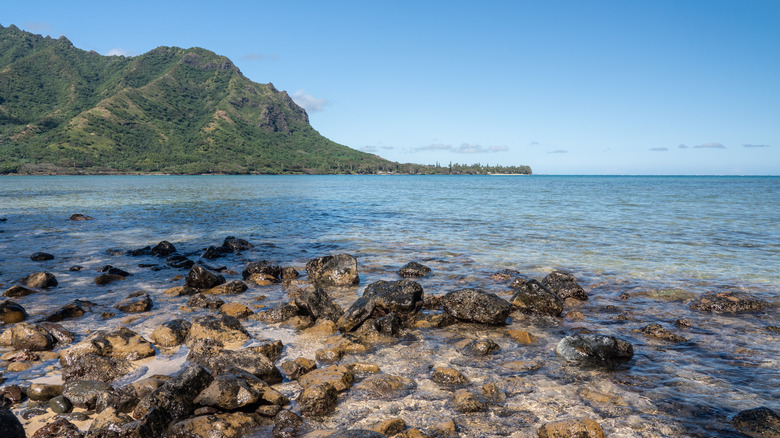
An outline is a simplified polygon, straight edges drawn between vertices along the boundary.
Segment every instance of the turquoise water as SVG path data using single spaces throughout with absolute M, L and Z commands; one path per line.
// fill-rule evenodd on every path
M 508 298 L 507 286 L 492 281 L 491 274 L 509 268 L 539 279 L 556 268 L 573 272 L 592 298 L 565 310 L 581 312 L 583 319 L 513 318 L 509 328 L 531 331 L 541 340 L 536 347 L 520 347 L 501 338 L 502 354 L 478 363 L 464 361 L 454 344 L 465 338 L 495 337 L 494 331 L 462 332 L 457 327 L 422 334 L 412 342 L 375 351 L 359 359 L 380 364 L 384 371 L 417 378 L 418 392 L 380 408 L 346 396 L 336 413 L 315 427 L 346 427 L 400 415 L 421 428 L 457 415 L 446 401 L 451 396 L 425 382 L 431 366 L 456 366 L 475 382 L 515 381 L 518 373 L 502 368 L 503 361 L 516 360 L 545 364 L 537 371 L 520 375 L 526 386 L 512 392 L 504 408 L 524 415 L 529 431 L 568 412 L 597 418 L 610 436 L 731 436 L 726 420 L 738 411 L 762 405 L 780 410 L 780 341 L 767 327 L 780 325 L 777 307 L 755 314 L 732 317 L 690 311 L 689 298 L 711 290 L 738 288 L 774 303 L 780 302 L 780 177 L 694 177 L 536 176 L 193 176 L 2 177 L 0 183 L 0 251 L 0 282 L 3 290 L 25 275 L 43 269 L 54 271 L 61 283 L 54 292 L 17 299 L 35 316 L 79 297 L 98 302 L 98 311 L 64 324 L 78 333 L 124 323 L 147 337 L 157 324 L 175 314 L 186 299 L 173 299 L 162 294 L 187 272 L 168 268 L 158 272 L 137 266 L 160 260 L 117 255 L 106 250 L 130 250 L 168 240 L 194 261 L 208 245 L 219 245 L 226 236 L 238 236 L 257 245 L 251 252 L 212 261 L 239 273 L 247 261 L 264 259 L 303 271 L 307 259 L 346 251 L 358 259 L 362 284 L 335 299 L 346 308 L 371 281 L 398 279 L 394 272 L 408 261 L 417 260 L 433 268 L 434 276 L 419 280 L 428 295 L 440 295 L 463 287 L 478 287 Z M 632 342 L 637 353 L 630 367 L 611 374 L 573 370 L 557 362 L 553 350 L 561 337 L 577 329 L 616 335 Z M 286 345 L 284 358 L 313 357 L 318 342 L 300 337 L 293 329 L 247 320 L 244 325 L 256 336 L 281 339 Z M 100 312 L 136 290 L 149 291 L 155 299 L 155 311 L 132 321 L 100 318 Z M 508 436 L 518 424 L 517 416 L 493 412 L 484 419 L 457 420 L 463 436 Z M 636 329 L 657 322 L 691 340 L 687 343 L 671 345 L 644 337 Z M 134 274 L 125 281 L 105 289 L 93 284 L 91 279 L 108 263 Z M 262 289 L 254 287 L 240 297 L 250 303 L 264 295 L 268 307 L 288 299 L 280 286 Z M 585 390 L 620 396 L 622 402 L 604 407 L 584 396 Z M 51 371 L 40 367 L 6 378 L 23 383 L 42 378 Z M 180 366 L 183 352 L 172 359 L 160 356 L 150 368 Z M 37 250 L 56 254 L 53 262 L 32 262 L 28 256 Z M 680 289 L 676 299 L 658 299 L 658 290 Z M 694 327 L 677 331 L 672 321 L 686 317 Z M 75 212 L 95 218 L 79 223 L 68 219 Z M 291 382 L 281 389 L 294 399 L 297 390 Z M 69 272 L 72 265 L 85 266 L 82 272 Z

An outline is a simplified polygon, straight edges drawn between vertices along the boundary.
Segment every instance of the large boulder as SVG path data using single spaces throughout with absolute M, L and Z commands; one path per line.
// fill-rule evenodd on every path
M 216 376 L 209 386 L 202 391 L 195 400 L 197 405 L 214 407 L 224 411 L 232 411 L 262 404 L 266 405 L 270 404 L 283 405 L 289 403 L 285 397 L 270 387 L 266 382 L 250 373 L 239 370 L 234 370 L 230 373 Z
M 588 295 L 584 290 L 577 282 L 575 277 L 569 273 L 561 271 L 553 271 L 542 280 L 542 284 L 549 290 L 555 293 L 561 300 L 565 300 L 568 298 L 574 298 L 580 300 L 588 300 Z
M 760 311 L 768 307 L 768 303 L 753 296 L 747 293 L 735 290 L 730 290 L 726 291 L 715 291 L 703 293 L 694 299 L 690 306 L 692 309 L 717 313 L 731 313 L 729 314 L 752 312 Z
M 53 273 L 47 272 L 42 271 L 42 272 L 33 273 L 21 279 L 20 282 L 23 285 L 30 288 L 45 289 L 57 286 L 58 282 Z
M 257 417 L 248 413 L 240 412 L 231 412 L 197 416 L 182 421 L 172 425 L 165 436 L 174 438 L 183 437 L 190 438 L 239 438 L 249 436 L 250 432 L 257 426 Z
M 241 344 L 253 339 L 237 318 L 224 315 L 206 315 L 193 318 L 191 326 L 184 342 L 188 347 L 192 348 L 203 342 L 215 342 L 220 345 Z
M 59 309 L 48 315 L 44 319 L 48 322 L 59 322 L 68 319 L 81 317 L 95 305 L 94 303 L 84 300 L 77 299 L 72 302 L 65 305 Z
M 195 399 L 203 390 L 211 384 L 213 378 L 207 370 L 198 365 L 190 365 L 177 375 L 166 382 L 140 401 L 133 413 L 133 418 L 142 418 L 155 410 L 160 410 L 169 421 L 178 421 L 189 417 L 195 409 Z
M 26 438 L 24 428 L 19 420 L 10 409 L 4 406 L 0 406 L 0 436 L 4 438 Z
M 346 331 L 354 330 L 373 315 L 384 315 L 393 313 L 402 318 L 407 319 L 415 314 L 422 308 L 424 296 L 423 288 L 417 283 L 407 279 L 393 282 L 385 281 L 378 281 L 367 286 L 362 296 L 349 307 L 338 322 L 339 326 Z
M 506 324 L 506 320 L 513 309 L 511 304 L 505 300 L 493 294 L 484 292 L 476 289 L 464 289 L 451 292 L 441 298 L 441 304 L 445 312 L 462 321 L 493 325 L 502 325 Z
M 595 367 L 612 368 L 620 364 L 629 360 L 633 357 L 633 347 L 630 343 L 612 336 L 593 334 L 577 334 L 564 337 L 558 344 L 556 348 L 556 353 L 561 357 L 570 363 L 585 367 Z
M 166 257 L 176 252 L 176 249 L 173 244 L 167 241 L 160 241 L 156 246 L 151 249 L 151 254 L 160 257 Z
M 336 304 L 332 300 L 328 294 L 322 288 L 314 286 L 314 288 L 306 289 L 294 294 L 294 304 L 300 309 L 300 313 L 311 316 L 316 320 L 321 319 L 328 319 L 335 322 L 344 314 L 343 310 Z
M 182 319 L 175 319 L 163 323 L 155 329 L 151 336 L 151 340 L 157 345 L 163 347 L 173 347 L 182 344 L 186 338 L 192 323 Z
M 357 260 L 352 256 L 348 254 L 340 254 L 333 256 L 326 256 L 310 260 L 306 265 L 306 270 L 312 283 L 324 286 L 350 286 L 359 284 L 359 278 L 357 266 Z
M 743 411 L 737 414 L 730 422 L 739 432 L 747 436 L 757 438 L 767 438 L 771 437 L 775 438 L 780 437 L 780 416 L 774 411 L 765 407 L 760 407 Z
M 242 278 L 245 280 L 249 280 L 252 276 L 259 275 L 265 276 L 266 278 L 270 278 L 275 282 L 281 280 L 283 269 L 278 265 L 273 264 L 265 260 L 261 260 L 259 261 L 249 262 L 242 272 Z
M 85 339 L 60 353 L 61 362 L 66 363 L 80 356 L 91 355 L 121 359 L 126 360 L 137 360 L 155 355 L 155 351 L 153 345 L 147 340 L 140 335 L 125 326 L 112 331 L 98 331 L 91 334 Z
M 35 324 L 23 323 L 18 323 L 7 329 L 0 336 L 0 345 L 9 346 L 17 350 L 44 351 L 53 349 L 56 342 L 56 338 L 43 328 Z
M 209 289 L 219 285 L 225 282 L 225 278 L 221 275 L 214 274 L 204 267 L 196 264 L 192 266 L 185 280 L 187 286 L 198 289 Z
M 214 376 L 235 372 L 235 370 L 241 370 L 249 373 L 261 379 L 270 385 L 282 382 L 282 374 L 274 365 L 272 360 L 268 356 L 270 353 L 265 346 L 255 346 L 236 350 L 223 350 L 216 352 L 211 351 L 199 352 L 191 352 L 188 358 L 191 363 L 202 365 L 211 371 Z
M 518 277 L 512 282 L 511 286 L 515 291 L 514 295 L 510 298 L 510 303 L 523 313 L 542 314 L 556 316 L 560 316 L 563 310 L 563 302 L 556 294 L 547 289 L 544 285 L 534 279 L 528 280 Z

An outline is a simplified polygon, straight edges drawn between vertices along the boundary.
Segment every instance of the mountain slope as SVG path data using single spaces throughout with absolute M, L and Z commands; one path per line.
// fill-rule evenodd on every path
M 105 56 L 75 48 L 66 38 L 53 39 L 24 32 L 14 26 L 0 27 L 0 173 L 90 173 L 113 172 L 222 173 L 326 173 L 371 172 L 397 169 L 398 164 L 335 143 L 321 136 L 310 126 L 306 112 L 271 84 L 258 84 L 244 77 L 229 59 L 199 48 L 160 47 L 137 57 Z

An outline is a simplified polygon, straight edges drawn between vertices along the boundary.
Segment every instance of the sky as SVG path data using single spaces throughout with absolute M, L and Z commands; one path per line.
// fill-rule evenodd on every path
M 51 37 L 66 36 L 76 47 L 108 55 L 136 56 L 160 46 L 203 47 L 231 59 L 248 79 L 284 90 L 308 112 L 313 128 L 333 141 L 398 162 L 528 165 L 538 174 L 671 174 L 780 175 L 780 0 L 645 0 L 589 1 L 582 0 L 444 1 L 340 1 L 132 1 L 0 1 L 0 24 Z

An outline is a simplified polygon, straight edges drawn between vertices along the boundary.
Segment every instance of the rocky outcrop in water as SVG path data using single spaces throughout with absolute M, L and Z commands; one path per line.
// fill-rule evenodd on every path
M 27 287 L 37 289 L 46 289 L 54 287 L 58 285 L 55 275 L 50 272 L 43 271 L 28 275 L 20 280 L 21 284 Z
M 580 300 L 588 300 L 588 295 L 584 290 L 577 282 L 575 277 L 569 273 L 561 271 L 553 271 L 542 280 L 542 284 L 550 291 L 556 294 L 561 300 L 565 300 L 568 298 L 574 298 Z
M 520 311 L 526 313 L 543 314 L 555 316 L 560 316 L 563 311 L 563 302 L 557 295 L 549 290 L 541 283 L 533 279 L 528 280 L 518 277 L 510 284 L 515 291 L 509 302 Z
M 771 409 L 764 407 L 753 408 L 739 413 L 731 419 L 730 424 L 741 433 L 749 437 L 758 438 L 780 437 L 780 415 Z
M 556 348 L 556 352 L 560 357 L 573 364 L 588 367 L 600 367 L 611 368 L 616 366 L 631 359 L 634 353 L 632 344 L 612 336 L 589 334 L 576 334 L 567 336 L 560 341 Z
M 357 261 L 353 256 L 346 254 L 340 254 L 333 256 L 326 256 L 313 259 L 306 263 L 306 270 L 311 282 L 323 286 L 350 286 L 359 284 L 359 278 L 357 266 Z
M 364 291 L 363 295 L 350 306 L 338 321 L 338 325 L 343 330 L 351 332 L 370 318 L 390 314 L 394 314 L 403 320 L 407 320 L 422 308 L 424 292 L 419 283 L 406 279 L 394 282 L 382 281 L 370 284 Z
M 441 300 L 441 305 L 446 312 L 456 318 L 463 321 L 492 325 L 504 325 L 508 317 L 512 310 L 512 305 L 505 300 L 493 294 L 474 289 L 463 289 L 458 291 L 448 293 Z
M 728 291 L 719 291 L 707 292 L 696 297 L 690 305 L 691 309 L 719 313 L 725 313 L 730 314 L 754 312 L 763 310 L 769 306 L 767 302 L 759 299 L 747 293 L 734 290 Z

